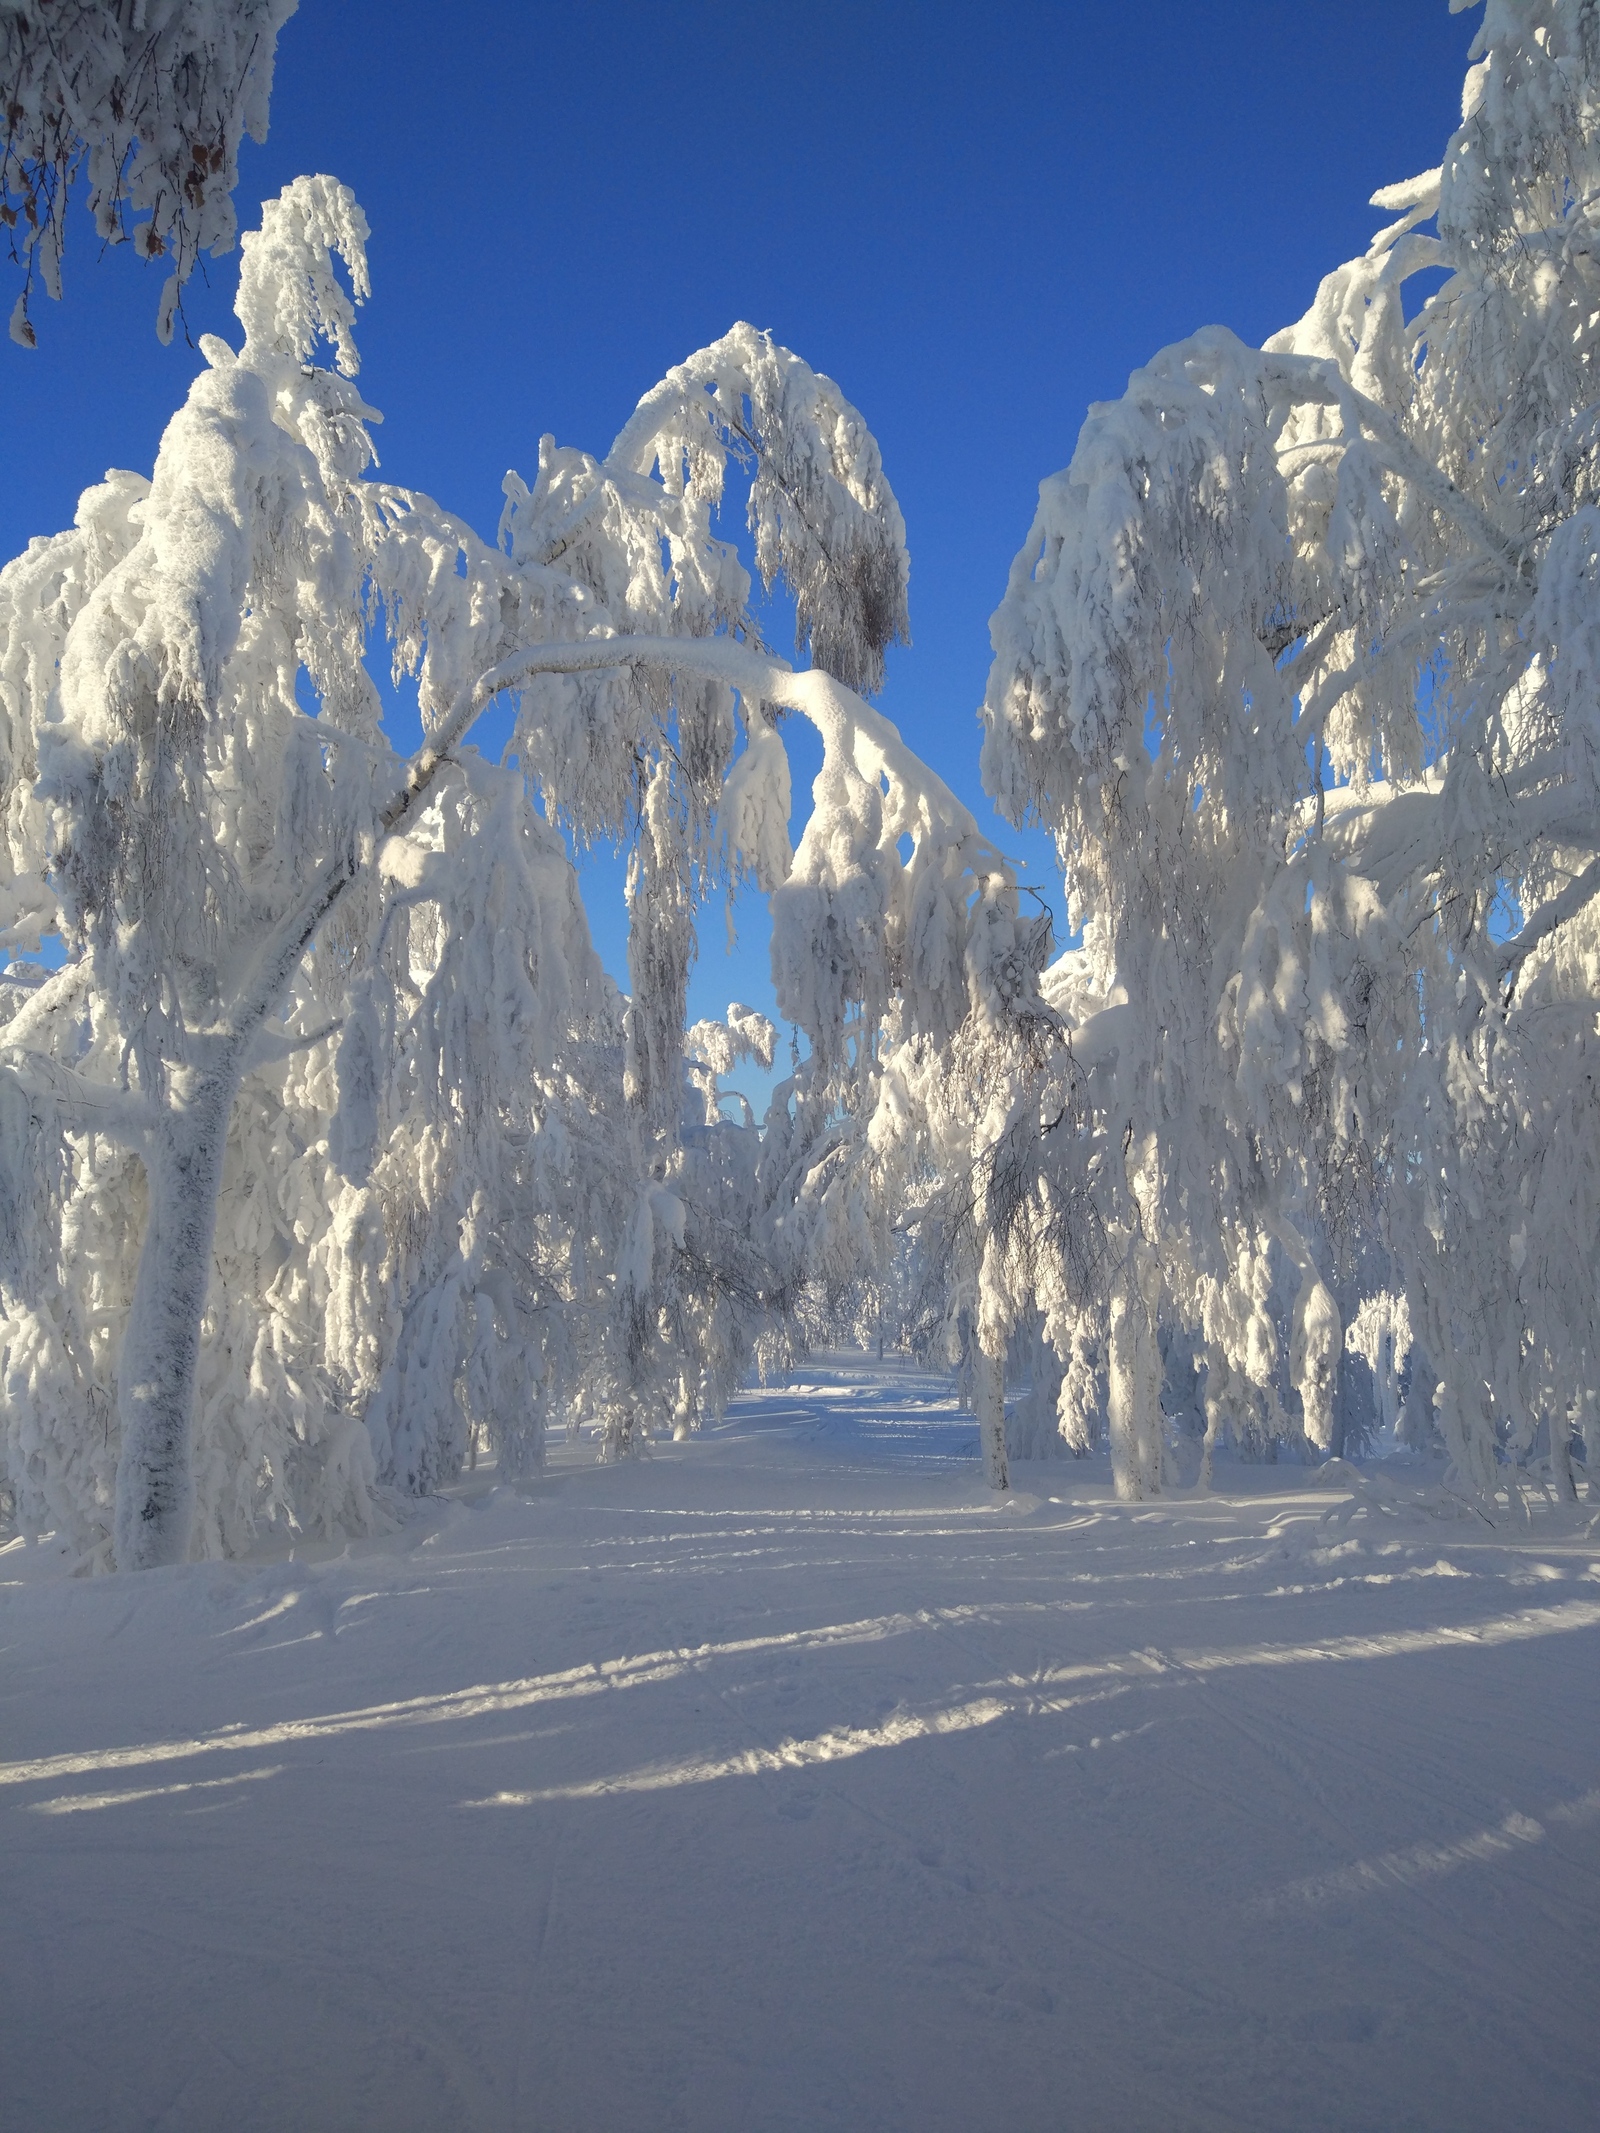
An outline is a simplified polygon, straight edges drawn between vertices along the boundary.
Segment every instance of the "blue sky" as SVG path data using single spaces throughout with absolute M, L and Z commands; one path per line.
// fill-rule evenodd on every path
M 373 293 L 360 325 L 364 395 L 386 415 L 378 440 L 387 477 L 429 491 L 492 535 L 507 466 L 533 474 L 541 431 L 599 453 L 664 369 L 746 317 L 835 377 L 875 430 L 909 527 L 913 646 L 893 653 L 881 707 L 984 819 L 974 718 L 988 667 L 987 624 L 1029 525 L 1038 481 L 1067 462 L 1089 401 L 1120 394 L 1130 369 L 1203 324 L 1222 323 L 1254 343 L 1304 310 L 1322 273 L 1362 249 L 1380 220 L 1369 193 L 1436 163 L 1454 122 L 1477 9 L 1452 18 L 1445 0 L 1214 0 L 1214 4 L 838 4 L 533 5 L 531 0 L 305 0 L 281 37 L 270 140 L 241 157 L 240 222 L 295 173 L 326 169 L 352 185 L 370 218 Z M 149 470 L 163 425 L 200 363 L 191 348 L 153 334 L 161 272 L 123 251 L 102 256 L 82 205 L 72 215 L 65 304 L 35 303 L 39 351 L 0 346 L 5 431 L 0 557 L 70 522 L 78 492 L 113 464 Z M 731 997 L 771 1008 L 762 910 L 747 898 L 731 958 L 720 907 L 706 912 L 691 1011 L 718 1014 Z M 585 869 L 595 939 L 615 974 L 625 976 L 620 863 L 602 854 Z M 229 333 L 237 254 L 210 263 L 187 297 L 190 333 Z M 1002 842 L 1049 888 L 1045 840 L 1005 829 Z M 807 800 L 812 758 L 796 747 L 796 801 Z

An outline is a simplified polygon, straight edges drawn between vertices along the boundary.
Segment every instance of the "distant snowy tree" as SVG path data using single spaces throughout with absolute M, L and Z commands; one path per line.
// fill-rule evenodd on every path
M 1379 1428 L 1395 1440 L 1405 1442 L 1400 1384 L 1412 1347 L 1406 1297 L 1380 1292 L 1365 1298 L 1345 1331 L 1345 1349 L 1365 1361 L 1373 1377 Z
M 89 207 L 102 243 L 133 241 L 139 254 L 171 261 L 157 316 L 160 337 L 169 340 L 184 284 L 202 252 L 226 253 L 238 235 L 232 200 L 241 137 L 265 140 L 277 36 L 298 0 L 0 0 L 0 215 L 26 279 L 9 321 L 12 340 L 32 348 L 37 337 L 27 308 L 36 274 L 50 296 L 59 300 L 68 203 L 78 174 L 86 169 Z
M 1256 352 L 1217 328 L 1164 352 L 1086 422 L 1070 469 L 1042 485 L 1039 512 L 994 623 L 984 776 L 1008 815 L 1037 814 L 1055 833 L 1085 941 L 1047 981 L 1088 1081 L 1102 1158 L 1095 1187 L 1112 1269 L 1087 1331 L 1108 1348 L 1111 1442 L 1124 1494 L 1160 1485 L 1158 1327 L 1169 1318 L 1202 1335 L 1213 1431 L 1286 1433 L 1329 1447 L 1343 1331 L 1333 1293 L 1348 1209 L 1378 1206 L 1420 1345 L 1440 1375 L 1434 1407 L 1458 1477 L 1484 1501 L 1514 1478 L 1542 1416 L 1562 1439 L 1600 1355 L 1593 1268 L 1600 1243 L 1600 1115 L 1591 1063 L 1600 985 L 1600 797 L 1596 766 L 1596 297 L 1600 249 L 1600 11 L 1588 0 L 1491 0 L 1442 168 L 1376 196 L 1394 218 L 1364 256 L 1326 279 L 1307 318 Z M 1444 278 L 1408 321 L 1401 292 L 1416 273 Z

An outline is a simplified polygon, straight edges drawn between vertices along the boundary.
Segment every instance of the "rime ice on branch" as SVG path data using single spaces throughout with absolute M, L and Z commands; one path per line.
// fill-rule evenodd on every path
M 157 316 L 160 337 L 169 340 L 183 286 L 202 252 L 229 252 L 238 234 L 232 200 L 242 136 L 265 140 L 277 36 L 298 0 L 0 0 L 0 215 L 25 278 L 10 318 L 11 339 L 32 348 L 37 338 L 27 309 L 36 274 L 51 297 L 60 299 L 67 205 L 80 172 L 86 171 L 89 209 L 103 244 L 132 240 L 140 256 L 171 261 Z

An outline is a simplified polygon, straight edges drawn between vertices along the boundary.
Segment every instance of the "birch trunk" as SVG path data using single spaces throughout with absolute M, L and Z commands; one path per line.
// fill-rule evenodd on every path
M 114 1536 L 117 1567 L 124 1570 L 164 1567 L 187 1560 L 193 1519 L 192 1426 L 199 1346 L 234 1083 L 232 1075 L 205 1079 L 190 1099 L 153 1127 L 145 1151 L 149 1213 L 118 1370 L 119 1451 Z
M 1552 1481 L 1559 1500 L 1570 1503 L 1577 1502 L 1577 1493 L 1571 1465 L 1570 1442 L 1572 1431 L 1572 1416 L 1568 1410 L 1552 1407 L 1547 1416 L 1550 1457 L 1549 1463 Z
M 975 1347 L 973 1366 L 973 1399 L 987 1481 L 992 1489 L 1005 1492 L 1009 1487 L 1004 1408 L 1004 1359 L 991 1358 L 978 1343 Z
M 1138 1502 L 1160 1494 L 1161 1460 L 1160 1359 L 1150 1313 L 1137 1285 L 1130 1279 L 1112 1300 L 1110 1309 L 1108 1422 L 1115 1494 L 1120 1501 Z

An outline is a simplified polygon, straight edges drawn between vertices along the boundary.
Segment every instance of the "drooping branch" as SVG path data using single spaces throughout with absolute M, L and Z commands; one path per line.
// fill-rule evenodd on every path
M 59 299 L 67 204 L 80 171 L 86 169 L 91 209 L 103 244 L 129 239 L 144 258 L 167 257 L 171 268 L 157 319 L 161 339 L 169 340 L 181 288 L 203 251 L 229 250 L 237 233 L 232 201 L 242 137 L 265 138 L 277 37 L 298 0 L 213 0 L 210 6 L 146 0 L 133 7 L 95 0 L 54 0 L 50 6 L 13 4 L 0 9 L 0 218 L 15 232 L 9 248 L 27 276 L 11 320 L 11 339 L 28 348 L 36 343 L 26 304 L 36 270 L 51 296 Z
M 1299 399 L 1339 407 L 1347 438 L 1319 440 L 1335 447 L 1365 430 L 1390 472 L 1410 483 L 1475 542 L 1487 554 L 1517 577 L 1525 571 L 1526 559 L 1500 532 L 1485 513 L 1404 437 L 1391 415 L 1344 378 L 1333 365 L 1318 359 L 1277 356 L 1267 359 L 1263 377 Z
M 32 1099 L 47 1101 L 68 1127 L 99 1132 L 127 1146 L 138 1146 L 159 1120 L 155 1105 L 116 1085 L 97 1082 L 48 1056 L 8 1044 L 0 1048 L 0 1070 L 14 1078 Z
M 320 870 L 311 888 L 263 942 L 226 1021 L 235 1061 L 242 1062 L 262 1022 L 273 1010 L 317 931 L 375 856 L 377 844 L 398 833 L 415 817 L 452 753 L 496 696 L 537 676 L 645 666 L 724 680 L 747 698 L 800 711 L 818 729 L 827 748 L 848 753 L 863 778 L 891 777 L 915 804 L 924 828 L 956 847 L 976 877 L 1011 881 L 1010 864 L 983 834 L 969 810 L 904 743 L 896 726 L 844 684 L 817 668 L 796 674 L 779 658 L 724 639 L 604 637 L 532 646 L 500 662 L 461 691 L 449 712 L 411 762 L 399 788 L 378 814 L 376 840 L 354 840 Z
M 1504 1008 L 1510 1010 L 1522 975 L 1531 954 L 1562 925 L 1571 919 L 1600 892 L 1600 859 L 1596 859 L 1543 906 L 1518 934 L 1502 945 L 1498 960 L 1505 973 Z
M 91 972 L 87 960 L 81 958 L 63 966 L 43 983 L 8 1022 L 0 1026 L 0 1040 L 10 1047 L 26 1047 L 35 1042 L 55 1016 L 72 1007 L 86 990 Z

